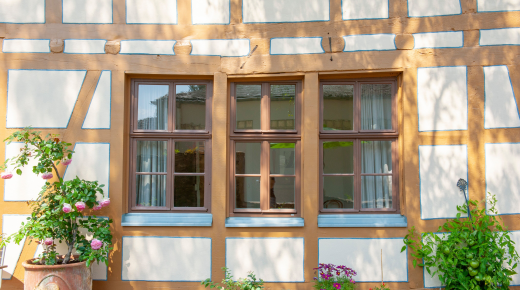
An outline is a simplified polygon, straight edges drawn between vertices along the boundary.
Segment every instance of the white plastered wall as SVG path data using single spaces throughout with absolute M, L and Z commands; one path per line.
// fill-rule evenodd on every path
M 467 78 L 467 69 L 464 65 L 454 67 L 443 67 L 419 68 L 417 74 L 418 83 L 417 88 L 419 123 L 419 131 L 467 130 L 468 101 Z
M 90 181 L 98 181 L 98 184 L 104 184 L 103 190 L 105 197 L 109 196 L 110 153 L 110 144 L 106 143 L 76 143 L 74 150 L 75 152 L 72 157 L 72 163 L 67 168 L 64 176 L 64 180 L 73 180 L 77 175 L 80 179 L 84 179 Z M 98 195 L 98 199 L 100 199 L 101 195 Z
M 419 148 L 419 160 L 420 190 L 421 214 L 421 219 L 432 219 L 455 218 L 457 214 L 457 205 L 462 205 L 466 202 L 464 196 L 456 185 L 459 179 L 462 178 L 468 181 L 468 168 L 467 145 L 421 145 Z
M 343 36 L 344 42 L 345 40 L 344 52 L 355 51 L 383 50 L 396 50 L 395 41 L 395 34 L 371 34 L 369 35 L 355 35 Z
M 226 265 L 235 279 L 247 277 L 249 271 L 253 271 L 257 277 L 261 278 L 267 282 L 304 282 L 304 238 L 226 238 Z
M 192 24 L 230 24 L 230 0 L 192 0 Z
M 196 238 L 152 237 L 124 236 L 122 244 L 122 281 L 176 281 L 199 282 L 211 277 L 211 257 L 212 251 L 210 238 Z
M 520 28 L 502 28 L 500 29 L 490 29 L 480 30 L 480 34 L 479 45 L 482 46 L 510 45 L 520 45 Z
M 249 39 L 219 39 L 217 40 L 191 40 L 192 48 L 191 55 L 200 55 L 221 56 L 226 57 L 245 56 L 249 54 L 250 44 Z
M 0 23 L 45 23 L 45 0 L 0 0 Z
M 50 40 L 46 39 L 4 39 L 3 44 L 2 51 L 5 53 L 50 53 Z
M 111 71 L 102 71 L 99 79 L 94 93 L 86 116 L 84 122 L 82 126 L 83 129 L 109 129 L 111 124 Z
M 112 23 L 112 9 L 113 5 L 112 0 L 62 0 L 63 10 L 63 23 L 92 24 L 108 24 Z
M 485 119 L 484 126 L 486 129 L 497 128 L 513 128 L 520 127 L 520 115 L 514 93 L 509 73 L 507 66 L 488 66 L 490 67 L 483 67 L 485 80 Z
M 448 31 L 444 32 L 440 32 L 422 33 L 413 34 L 415 46 L 414 44 L 414 49 L 431 48 L 458 48 L 463 47 L 463 31 Z
M 163 55 L 175 55 L 174 48 L 176 41 L 174 40 L 125 40 L 121 42 L 121 47 L 120 54 L 140 54 Z
M 330 5 L 329 0 L 243 0 L 243 23 L 265 23 L 288 22 L 330 21 Z
M 408 15 L 411 17 L 426 17 L 433 16 L 452 15 L 461 14 L 462 10 L 460 0 L 437 0 L 433 1 L 417 0 L 408 0 Z
M 280 55 L 303 54 L 310 54 L 323 53 L 325 52 L 322 46 L 322 37 L 303 37 L 301 38 L 275 38 L 271 39 L 270 52 L 273 55 Z
M 331 263 L 337 265 L 345 265 L 355 270 L 357 274 L 354 278 L 356 282 L 381 282 L 381 249 L 383 254 L 384 282 L 408 282 L 408 269 L 407 252 L 400 252 L 403 245 L 402 238 L 386 238 L 381 239 L 361 238 L 321 238 L 318 243 L 319 259 L 318 263 Z M 337 250 L 339 249 L 349 249 L 347 250 Z
M 66 128 L 67 126 L 87 72 L 83 70 L 9 70 L 8 74 L 7 113 L 7 128 L 22 128 L 30 126 L 37 128 Z
M 177 0 L 126 0 L 126 20 L 127 24 L 177 24 L 178 17 L 177 6 Z
M 370 19 L 380 19 L 389 17 L 389 0 L 342 0 L 342 10 L 343 20 Z
M 96 39 L 65 39 L 64 42 L 64 48 L 63 52 L 71 54 L 105 54 L 105 48 L 106 40 Z
M 2 279 L 11 279 L 12 275 L 15 270 L 25 243 L 26 238 L 23 238 L 19 245 L 13 242 L 9 244 L 5 247 L 4 265 L 8 265 L 8 267 L 2 270 Z M 22 223 L 27 221 L 26 220 L 29 215 L 19 215 L 3 214 L 2 217 L 2 227 L 1 232 L 8 236 L 18 231 Z
M 496 196 L 497 200 L 496 208 L 499 214 L 519 214 L 520 210 L 518 206 L 520 203 L 520 163 L 517 161 L 520 160 L 520 143 L 496 143 L 494 144 L 485 144 L 486 191 L 487 195 L 492 194 Z M 487 209 L 491 208 L 488 202 Z
M 26 166 L 22 167 L 22 175 L 17 175 L 12 165 L 8 166 L 8 171 L 12 171 L 13 175 L 12 179 L 4 180 L 4 201 L 25 201 L 37 199 L 39 193 L 45 182 L 41 177 L 32 172 L 32 167 L 37 165 L 38 163 L 35 158 L 31 158 Z M 14 142 L 6 146 L 6 158 L 11 158 L 16 156 L 20 153 L 20 149 L 24 147 L 23 143 Z
M 520 0 L 478 0 L 477 3 L 477 8 L 478 12 L 485 12 L 506 11 L 511 11 L 520 10 Z

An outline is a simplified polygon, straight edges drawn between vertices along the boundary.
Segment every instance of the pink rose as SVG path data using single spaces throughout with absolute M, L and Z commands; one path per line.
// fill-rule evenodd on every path
M 86 207 L 86 206 L 84 202 L 78 202 L 74 204 L 76 205 L 75 206 L 78 211 L 79 212 L 83 211 Z
M 98 250 L 102 247 L 103 243 L 99 240 L 97 239 L 93 239 L 91 242 L 91 248 L 94 250 Z
M 4 179 L 11 179 L 13 176 L 14 175 L 10 172 L 2 172 L 0 175 L 1 178 Z
M 45 173 L 43 173 L 41 177 L 46 180 L 53 178 L 53 174 L 49 172 Z
M 103 207 L 109 206 L 110 204 L 110 199 L 108 198 L 101 200 L 100 205 Z
M 54 243 L 53 238 L 47 238 L 44 240 L 44 244 L 48 246 L 50 246 Z
M 93 208 L 93 210 L 97 211 L 98 210 L 102 209 L 102 206 L 98 204 L 96 204 Z
M 66 166 L 68 166 L 70 163 L 71 165 L 72 159 L 68 159 L 66 158 L 64 159 L 63 159 L 61 163 Z
M 62 210 L 64 211 L 62 212 L 68 213 L 72 211 L 72 208 L 70 204 L 65 203 L 63 206 Z

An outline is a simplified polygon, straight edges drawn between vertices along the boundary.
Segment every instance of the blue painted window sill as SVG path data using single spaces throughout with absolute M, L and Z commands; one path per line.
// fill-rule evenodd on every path
M 250 217 L 228 217 L 226 219 L 225 226 L 228 227 L 304 227 L 304 218 L 297 218 L 293 217 L 289 218 Z
M 318 215 L 318 227 L 407 227 L 407 218 L 399 214 L 333 214 L 329 215 Z
M 145 227 L 160 226 L 185 227 L 208 227 L 212 226 L 212 214 L 206 213 L 126 213 L 128 214 L 123 214 L 121 224 L 123 226 L 141 226 Z

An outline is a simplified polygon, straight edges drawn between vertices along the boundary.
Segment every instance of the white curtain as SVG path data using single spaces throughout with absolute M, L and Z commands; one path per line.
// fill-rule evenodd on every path
M 167 172 L 167 141 L 137 141 L 137 162 L 136 171 L 141 173 L 145 172 L 150 173 L 163 172 Z M 166 175 L 137 175 L 137 197 L 136 204 L 142 206 L 165 206 L 166 194 Z
M 168 100 L 169 86 L 165 85 L 139 85 L 138 106 L 138 129 L 149 130 L 168 130 Z
M 361 141 L 362 157 L 362 173 L 388 174 L 392 174 L 392 164 L 391 141 Z M 387 176 L 362 176 L 362 208 L 392 208 L 392 175 Z
M 377 130 L 392 129 L 392 119 L 391 84 L 363 84 L 361 87 L 361 130 Z

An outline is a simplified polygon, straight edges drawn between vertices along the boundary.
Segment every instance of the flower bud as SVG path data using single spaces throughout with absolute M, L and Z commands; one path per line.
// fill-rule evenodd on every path
M 76 202 L 75 205 L 76 208 L 78 212 L 79 212 L 83 211 L 86 207 L 85 203 L 83 202 Z
M 2 172 L 0 175 L 1 178 L 4 179 L 11 179 L 13 176 L 14 175 L 10 172 Z
M 103 243 L 99 240 L 97 239 L 93 239 L 91 242 L 91 248 L 94 250 L 98 250 L 102 247 Z
M 66 166 L 68 166 L 70 163 L 71 165 L 72 159 L 68 159 L 66 158 L 64 159 L 63 159 L 61 163 Z
M 70 204 L 65 203 L 63 206 L 62 210 L 64 211 L 62 212 L 69 213 L 72 211 L 72 208 Z
M 98 210 L 102 209 L 102 206 L 100 204 L 96 204 L 93 208 L 93 210 L 97 211 Z
M 41 177 L 46 180 L 51 179 L 53 176 L 54 175 L 50 172 L 46 172 L 48 173 L 43 173 Z
M 48 246 L 52 245 L 54 243 L 53 238 L 45 238 L 44 242 L 43 243 Z
M 106 199 L 101 200 L 100 205 L 103 207 L 109 206 L 110 204 L 110 199 L 108 198 L 104 198 Z

